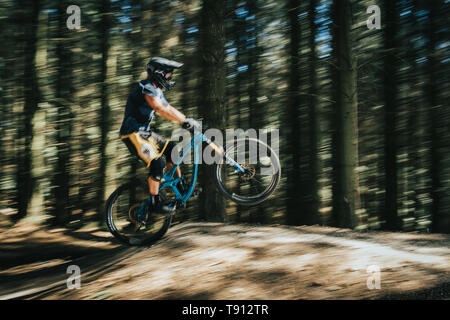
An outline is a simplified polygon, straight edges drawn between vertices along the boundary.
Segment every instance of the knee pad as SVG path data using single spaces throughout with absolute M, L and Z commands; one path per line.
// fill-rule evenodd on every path
M 159 181 L 161 180 L 163 172 L 164 166 L 164 162 L 162 158 L 158 158 L 153 160 L 152 161 L 149 168 L 149 176 L 153 178 L 154 180 Z

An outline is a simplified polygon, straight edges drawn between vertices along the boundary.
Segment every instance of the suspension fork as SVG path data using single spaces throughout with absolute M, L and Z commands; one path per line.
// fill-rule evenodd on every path
M 202 135 L 202 141 L 206 142 L 214 151 L 220 155 L 225 158 L 227 164 L 231 165 L 235 168 L 237 172 L 242 173 L 246 172 L 245 171 L 243 167 L 228 155 L 225 153 L 222 147 L 218 146 L 207 137 L 204 135 Z

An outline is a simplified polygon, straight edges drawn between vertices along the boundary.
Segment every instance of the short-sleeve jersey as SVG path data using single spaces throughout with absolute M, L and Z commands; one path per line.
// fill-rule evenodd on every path
M 132 90 L 127 100 L 124 117 L 120 131 L 120 135 L 124 135 L 139 131 L 150 131 L 150 124 L 154 114 L 155 110 L 150 107 L 145 98 L 145 95 L 147 95 L 160 98 L 163 104 L 167 107 L 168 103 L 161 89 L 156 87 L 148 80 L 142 80 Z

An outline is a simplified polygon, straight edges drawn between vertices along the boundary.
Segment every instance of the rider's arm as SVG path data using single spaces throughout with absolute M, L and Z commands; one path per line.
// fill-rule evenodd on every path
M 160 98 L 148 95 L 145 95 L 145 98 L 150 107 L 154 109 L 155 111 L 166 119 L 168 120 L 172 120 L 177 122 L 181 125 L 186 117 L 185 116 L 185 115 L 180 112 L 169 104 L 169 105 L 165 106 L 161 100 Z

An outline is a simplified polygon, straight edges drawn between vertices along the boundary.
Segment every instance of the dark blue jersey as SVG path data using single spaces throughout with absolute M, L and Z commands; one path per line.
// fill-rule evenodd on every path
M 127 100 L 124 117 L 120 131 L 120 135 L 124 135 L 139 131 L 150 131 L 150 124 L 155 112 L 149 105 L 144 97 L 147 95 L 160 98 L 162 102 L 166 107 L 168 104 L 161 89 L 156 87 L 148 80 L 143 80 L 132 90 Z

